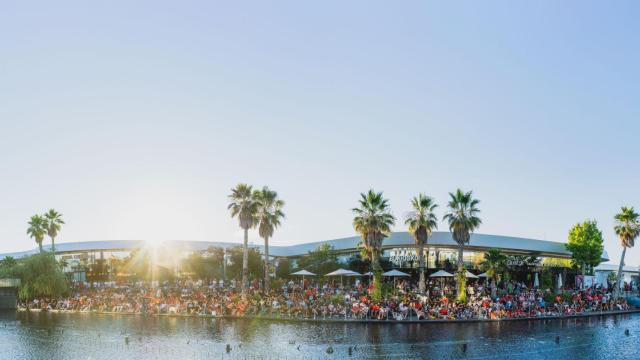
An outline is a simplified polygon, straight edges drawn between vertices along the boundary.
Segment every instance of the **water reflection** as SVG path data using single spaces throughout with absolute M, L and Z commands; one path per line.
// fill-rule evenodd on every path
M 444 359 L 456 358 L 477 359 L 489 358 L 522 359 L 615 359 L 636 358 L 640 355 L 637 344 L 640 337 L 640 314 L 603 318 L 589 318 L 491 323 L 440 324 L 400 324 L 306 323 L 192 318 L 148 317 L 124 315 L 26 313 L 0 312 L 0 336 L 3 348 L 0 358 L 21 359 L 61 358 L 68 359 L 110 359 L 129 358 L 133 359 L 204 358 L 260 358 L 264 359 L 287 358 L 333 359 L 354 358 L 417 358 Z M 325 351 L 330 344 L 334 350 L 331 355 Z M 228 343 L 231 347 L 230 353 L 225 350 Z

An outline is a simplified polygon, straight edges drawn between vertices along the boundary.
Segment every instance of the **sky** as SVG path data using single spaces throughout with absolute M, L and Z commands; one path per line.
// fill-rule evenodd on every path
M 0 12 L 0 252 L 27 250 L 37 246 L 25 233 L 29 216 L 53 208 L 63 213 L 66 222 L 57 241 L 66 242 L 116 239 L 242 241 L 242 231 L 227 210 L 229 190 L 240 182 L 273 188 L 286 202 L 286 220 L 270 242 L 278 246 L 354 235 L 351 208 L 355 207 L 360 193 L 372 188 L 385 193 L 398 220 L 395 231 L 407 231 L 402 221 L 412 197 L 423 191 L 436 199 L 442 217 L 450 190 L 471 190 L 481 202 L 481 233 L 517 236 L 565 242 L 572 224 L 594 218 L 604 233 L 606 250 L 616 264 L 622 251 L 613 231 L 613 215 L 624 205 L 640 207 L 638 143 L 640 128 L 640 27 L 638 2 L 554 1 L 516 2 L 508 1 L 404 2 L 372 1 L 233 1 L 153 1 L 8 1 Z M 640 246 L 627 252 L 627 264 L 640 266 Z M 254 230 L 250 241 L 261 243 Z

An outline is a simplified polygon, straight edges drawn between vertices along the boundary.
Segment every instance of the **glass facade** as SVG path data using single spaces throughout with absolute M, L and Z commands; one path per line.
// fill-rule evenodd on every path
M 458 249 L 452 248 L 425 248 L 425 266 L 430 269 L 454 269 L 457 267 L 458 255 Z M 419 268 L 418 249 L 411 247 L 385 249 L 382 254 L 382 258 L 387 258 L 395 267 L 404 269 Z M 509 257 L 507 265 L 514 267 L 526 265 L 536 267 L 550 267 L 571 268 L 570 259 L 557 257 L 548 257 L 540 256 L 532 259 L 527 255 L 513 255 Z M 463 254 L 463 261 L 467 269 L 479 269 L 484 258 L 485 251 L 465 250 Z M 510 254 L 506 251 L 506 255 Z

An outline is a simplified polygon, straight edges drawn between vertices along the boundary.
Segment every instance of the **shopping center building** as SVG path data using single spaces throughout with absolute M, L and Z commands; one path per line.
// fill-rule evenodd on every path
M 118 275 L 112 272 L 115 263 L 120 262 L 133 252 L 151 249 L 156 252 L 168 252 L 174 260 L 188 256 L 194 252 L 206 252 L 212 248 L 226 249 L 241 246 L 239 243 L 195 241 L 167 241 L 159 243 L 153 243 L 137 240 L 113 240 L 111 241 L 93 241 L 56 244 L 56 257 L 63 263 L 66 272 L 74 273 L 74 278 L 81 280 L 86 279 L 86 271 L 98 262 L 104 265 L 111 277 Z M 517 267 L 527 266 L 532 272 L 551 268 L 555 274 L 561 271 L 565 274 L 570 267 L 571 253 L 566 250 L 564 243 L 551 241 L 496 235 L 472 234 L 469 244 L 465 246 L 464 261 L 468 269 L 478 269 L 486 251 L 495 247 L 508 256 L 508 266 Z M 290 258 L 294 265 L 299 258 L 323 244 L 332 246 L 341 261 L 347 263 L 350 257 L 360 253 L 359 245 L 360 236 L 350 237 L 285 246 L 270 246 L 270 255 L 276 265 L 281 258 Z M 395 268 L 414 272 L 419 266 L 417 251 L 413 238 L 407 232 L 393 232 L 383 243 L 382 259 Z M 449 232 L 434 232 L 429 239 L 425 254 L 426 266 L 431 272 L 440 269 L 450 270 L 454 269 L 458 257 L 457 245 Z M 15 253 L 0 254 L 0 259 L 9 256 L 18 258 L 38 252 L 34 250 Z M 262 252 L 264 246 L 252 243 L 251 246 Z M 609 261 L 605 251 L 602 261 Z M 175 267 L 179 266 L 179 261 L 174 261 Z M 45 246 L 45 250 L 50 250 L 50 246 Z

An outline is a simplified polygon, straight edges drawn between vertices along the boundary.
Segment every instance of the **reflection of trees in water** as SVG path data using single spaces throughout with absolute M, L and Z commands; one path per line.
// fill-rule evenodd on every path
M 268 341 L 268 337 L 270 337 L 270 333 L 269 329 L 271 325 L 271 322 L 257 319 L 239 319 L 235 321 L 233 328 L 234 332 L 234 339 L 240 343 L 247 342 L 251 342 L 255 337 L 258 333 L 261 337 L 261 341 L 262 340 Z
M 65 356 L 59 352 L 62 348 L 62 346 L 65 341 L 61 330 L 59 327 L 60 318 L 49 313 L 43 312 L 22 312 L 17 315 L 21 325 L 25 325 L 31 328 L 36 328 L 37 332 L 32 331 L 18 332 L 18 341 L 22 344 L 24 349 L 29 349 L 29 352 L 35 354 L 46 354 L 48 358 L 53 359 L 63 358 Z

